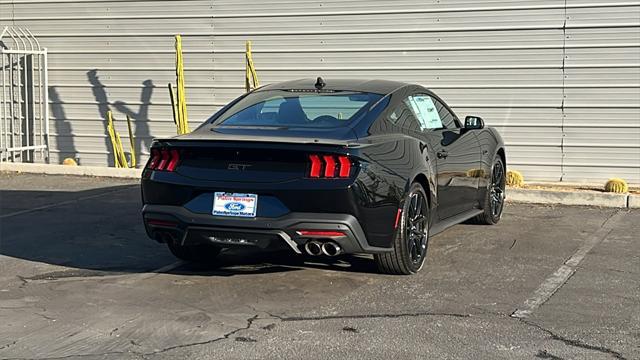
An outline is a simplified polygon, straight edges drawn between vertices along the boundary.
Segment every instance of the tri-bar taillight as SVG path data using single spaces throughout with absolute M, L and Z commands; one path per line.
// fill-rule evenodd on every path
M 310 154 L 309 156 L 310 166 L 308 176 L 311 178 L 347 178 L 351 175 L 352 163 L 349 157 L 344 155 L 332 155 Z
M 147 168 L 151 170 L 162 171 L 166 171 L 170 172 L 174 171 L 180 161 L 180 152 L 176 149 L 168 149 L 164 148 L 160 149 L 155 148 L 151 150 L 151 159 L 148 164 Z

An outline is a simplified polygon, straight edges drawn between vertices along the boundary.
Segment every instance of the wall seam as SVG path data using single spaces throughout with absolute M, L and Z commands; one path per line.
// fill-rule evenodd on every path
M 215 41 L 216 41 L 215 32 L 216 27 L 215 6 L 215 0 L 211 0 L 210 4 L 211 16 L 211 44 L 210 42 L 211 50 L 211 69 L 212 73 L 211 80 L 212 90 L 211 88 L 212 95 L 211 97 L 212 101 L 216 101 L 217 90 L 213 88 L 216 81 L 216 71 L 214 70 L 216 66 Z
M 561 111 L 561 139 L 560 148 L 561 152 L 560 171 L 560 177 L 559 181 L 563 181 L 565 174 L 564 160 L 566 155 L 564 145 L 565 147 L 565 120 L 566 116 L 565 111 L 566 87 L 566 56 L 567 58 L 566 51 L 567 50 L 566 43 L 567 35 L 566 31 L 567 27 L 567 0 L 564 0 L 564 15 L 562 31 L 563 36 L 562 49 L 562 65 L 561 69 L 562 77 L 562 88 Z

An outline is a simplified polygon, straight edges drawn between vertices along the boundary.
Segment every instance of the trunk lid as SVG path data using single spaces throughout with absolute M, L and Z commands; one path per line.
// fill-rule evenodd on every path
M 348 140 L 344 139 L 353 133 L 348 129 L 333 129 L 329 132 L 325 129 L 311 129 L 245 128 L 216 127 L 214 131 L 206 130 L 210 133 L 203 133 L 202 129 L 187 135 L 159 141 L 159 146 L 180 150 L 180 162 L 174 171 L 180 175 L 195 179 L 225 182 L 252 183 L 275 183 L 291 181 L 308 177 L 311 165 L 309 154 L 346 154 L 350 145 L 355 145 L 355 135 Z

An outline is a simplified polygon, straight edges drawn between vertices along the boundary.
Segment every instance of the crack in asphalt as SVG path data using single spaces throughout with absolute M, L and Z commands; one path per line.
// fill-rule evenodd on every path
M 358 319 L 381 318 L 419 317 L 420 316 L 443 316 L 461 318 L 471 318 L 472 314 L 446 313 L 424 312 L 418 312 L 414 313 L 386 314 L 345 315 L 337 315 L 310 317 L 284 317 L 268 313 L 267 314 L 284 322 L 291 321 L 307 321 L 341 319 Z M 592 345 L 579 340 L 568 338 L 557 334 L 535 323 L 519 318 L 514 318 L 524 324 L 535 328 L 549 335 L 552 340 L 561 341 L 566 345 L 599 352 L 611 355 L 615 358 L 621 360 L 627 360 L 620 352 L 601 346 Z M 507 319 L 515 319 L 504 314 L 493 313 L 487 312 L 491 314 Z
M 2 346 L 0 346 L 0 350 L 2 350 L 10 347 L 16 344 L 17 342 L 18 341 L 13 341 L 9 343 Z
M 21 281 L 21 283 L 18 288 L 20 289 L 24 289 L 28 284 L 28 280 L 22 276 L 18 275 L 15 276 Z
M 126 354 L 130 354 L 139 355 L 132 352 L 120 351 L 114 351 L 110 352 L 99 353 L 85 354 L 78 354 L 70 355 L 55 357 L 29 358 L 3 358 L 3 360 L 60 360 L 72 358 L 100 356 L 119 355 Z
M 353 315 L 336 315 L 309 317 L 285 317 L 265 312 L 270 316 L 284 322 L 301 321 L 317 321 L 339 319 L 359 319 L 382 318 L 417 317 L 422 316 L 441 316 L 461 318 L 471 318 L 472 314 L 447 313 L 425 312 L 404 313 L 394 314 L 375 314 Z M 533 327 L 547 334 L 553 340 L 559 341 L 568 346 L 591 350 L 611 355 L 616 359 L 623 360 L 627 360 L 620 352 L 601 346 L 592 345 L 579 340 L 568 338 L 557 334 L 552 331 L 525 319 L 515 318 L 521 323 L 528 326 Z M 509 320 L 514 318 L 504 314 L 485 312 Z M 551 359 L 562 359 L 544 351 L 544 355 Z
M 156 351 L 148 352 L 126 351 L 115 351 L 98 353 L 84 354 L 77 354 L 54 357 L 28 358 L 4 358 L 4 360 L 61 360 L 76 357 L 94 357 L 114 355 L 125 355 L 125 354 L 137 356 L 143 359 L 147 359 L 147 356 L 151 356 L 167 352 L 172 350 L 190 347 L 193 346 L 204 345 L 227 339 L 233 335 L 241 331 L 250 329 L 255 320 L 259 319 L 259 315 L 254 315 L 246 320 L 247 322 L 246 326 L 240 327 L 233 330 L 213 339 L 202 341 L 171 346 Z M 13 345 L 17 342 L 15 340 L 14 342 L 6 345 L 0 348 L 1 350 Z
M 383 314 L 369 314 L 347 315 L 333 315 L 309 317 L 285 317 L 269 314 L 270 315 L 284 322 L 295 321 L 309 321 L 322 320 L 345 319 L 359 319 L 382 318 L 393 318 L 410 317 L 433 316 L 439 316 L 463 318 L 471 318 L 471 314 L 444 313 L 426 312 L 413 312 L 411 313 Z
M 538 324 L 525 320 L 527 319 L 515 318 L 520 322 L 531 327 L 533 327 L 549 335 L 552 340 L 560 341 L 569 346 L 576 347 L 584 349 L 596 351 L 607 354 L 612 355 L 616 359 L 623 360 L 627 360 L 620 352 L 601 346 L 592 345 L 579 340 L 574 339 L 570 339 L 566 337 L 557 334 L 550 330 L 545 328 Z
M 246 326 L 238 328 L 227 333 L 220 337 L 209 340 L 178 345 L 173 346 L 149 353 L 139 354 L 144 357 L 146 356 L 159 354 L 176 349 L 208 344 L 227 339 L 231 336 L 241 331 L 250 329 L 254 321 L 258 319 L 260 315 L 254 315 L 246 320 L 247 322 Z
M 58 320 L 54 318 L 41 313 L 35 312 L 34 313 L 34 314 L 39 316 L 46 320 L 51 321 L 56 321 Z
M 543 359 L 560 360 L 564 360 L 564 359 L 558 356 L 554 355 L 550 353 L 546 350 L 539 350 L 535 357 Z
M 139 357 L 143 359 L 148 359 L 147 357 L 178 349 L 182 349 L 190 347 L 210 344 L 229 339 L 232 336 L 242 331 L 250 329 L 256 320 L 278 319 L 283 322 L 314 321 L 319 321 L 341 319 L 359 319 L 392 318 L 434 316 L 439 316 L 459 318 L 472 318 L 473 314 L 422 312 L 387 314 L 332 315 L 324 316 L 296 317 L 289 317 L 272 314 L 264 311 L 258 311 L 269 317 L 262 317 L 258 314 L 254 315 L 246 320 L 246 325 L 235 329 L 213 339 L 171 346 L 158 350 L 150 352 L 124 351 L 115 351 L 99 353 L 69 355 L 57 357 L 29 358 L 33 360 L 61 360 L 76 357 L 85 357 L 119 355 L 123 355 L 127 354 Z M 571 339 L 560 335 L 540 325 L 525 319 L 511 317 L 505 314 L 486 312 L 487 314 L 510 320 L 514 319 L 525 326 L 532 327 L 548 335 L 552 340 L 559 341 L 568 346 L 595 351 L 610 355 L 616 359 L 621 360 L 627 360 L 621 353 L 603 346 L 592 345 L 576 339 Z M 563 359 L 545 351 L 539 351 L 536 355 L 536 357 L 548 359 Z M 17 341 L 1 346 L 0 350 L 16 345 Z M 28 358 L 5 358 L 5 360 L 27 360 Z M 256 341 L 251 338 L 246 338 L 252 341 Z

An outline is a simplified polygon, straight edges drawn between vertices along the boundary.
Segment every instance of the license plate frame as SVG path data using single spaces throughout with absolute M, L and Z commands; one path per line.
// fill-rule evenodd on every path
M 235 217 L 252 218 L 256 217 L 257 210 L 258 196 L 257 194 L 243 193 L 215 192 L 213 198 L 212 215 L 216 216 Z

